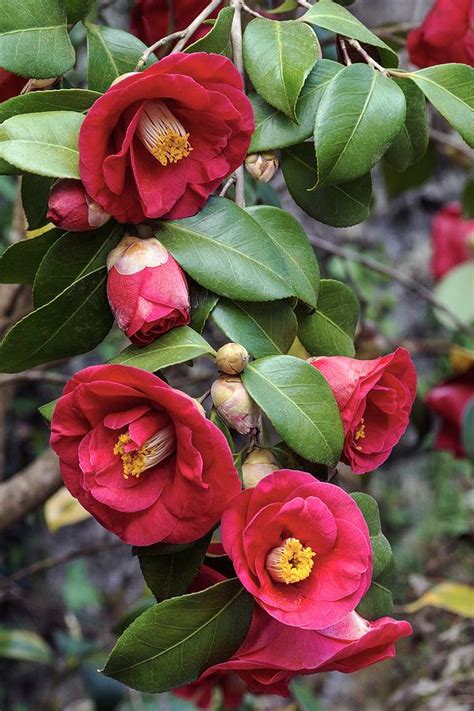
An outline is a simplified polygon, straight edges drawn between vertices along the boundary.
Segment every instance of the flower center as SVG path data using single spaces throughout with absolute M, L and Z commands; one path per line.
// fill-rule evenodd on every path
M 354 438 L 357 442 L 360 439 L 365 439 L 366 435 L 365 430 L 365 421 L 363 417 L 359 423 L 359 427 L 355 434 Z M 360 450 L 363 448 L 359 445 L 355 445 L 356 449 Z
M 180 122 L 167 107 L 165 103 L 159 100 L 152 100 L 146 104 L 138 125 L 138 136 L 149 152 L 164 166 L 170 163 L 175 163 L 188 156 L 193 149 L 189 141 L 189 134 Z
M 310 547 L 304 547 L 298 538 L 288 538 L 283 541 L 282 545 L 275 548 L 270 551 L 267 556 L 265 566 L 269 574 L 275 581 L 287 584 L 296 583 L 308 578 L 313 567 L 313 559 L 316 554 Z
M 116 443 L 113 450 L 114 455 L 121 457 L 123 469 L 123 475 L 126 480 L 131 476 L 138 478 L 145 471 L 165 460 L 169 455 L 173 453 L 176 447 L 176 440 L 173 426 L 169 425 L 158 432 L 145 442 L 142 446 L 135 450 L 128 446 L 132 440 L 129 434 L 121 434 Z

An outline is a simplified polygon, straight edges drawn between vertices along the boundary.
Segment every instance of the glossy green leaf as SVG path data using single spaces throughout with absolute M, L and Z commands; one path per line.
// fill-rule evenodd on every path
M 2 628 L 0 630 L 0 658 L 4 658 L 12 660 L 42 663 L 51 663 L 53 660 L 53 654 L 51 649 L 47 643 L 37 634 L 28 630 Z
M 157 600 L 159 601 L 185 594 L 196 575 L 203 560 L 211 539 L 211 533 L 203 538 L 195 542 L 189 547 L 184 550 L 173 551 L 166 554 L 149 554 L 146 550 L 142 555 L 140 547 L 135 548 L 133 552 L 138 555 L 141 571 L 147 585 Z
M 474 147 L 474 68 L 461 64 L 445 64 L 437 66 L 429 67 L 410 74 L 410 78 L 416 83 L 426 97 L 448 122 L 455 128 L 470 147 Z
M 228 337 L 231 341 L 242 344 L 254 358 L 260 358 L 265 356 L 286 354 L 290 348 L 296 336 L 297 330 L 297 322 L 293 311 L 288 303 L 284 301 L 265 303 L 240 302 L 220 299 L 211 316 L 215 322 Z
M 68 232 L 55 241 L 42 260 L 34 282 L 33 297 L 35 308 L 39 308 L 53 299 L 75 281 L 101 267 L 105 267 L 108 254 L 120 241 L 124 228 L 111 221 L 99 229 L 88 232 Z
M 64 178 L 79 178 L 79 154 L 77 145 L 79 132 L 84 116 L 79 113 L 67 111 L 50 111 L 50 112 L 16 115 L 6 120 L 0 127 L 0 157 L 21 170 L 44 176 Z
M 134 71 L 138 61 L 146 49 L 146 45 L 137 38 L 129 33 L 119 30 L 86 22 L 88 46 L 88 81 L 89 89 L 100 92 L 105 92 L 116 78 L 126 73 Z M 153 62 L 153 57 L 149 62 Z
M 50 423 L 52 418 L 57 401 L 57 399 L 54 400 L 44 404 L 37 409 L 48 424 Z
M 33 284 L 36 273 L 43 258 L 46 253 L 54 243 L 64 233 L 58 229 L 53 229 L 36 237 L 23 239 L 11 245 L 4 251 L 0 257 L 0 282 L 4 283 L 25 284 Z
M 300 20 L 317 26 L 343 36 L 352 38 L 364 43 L 377 47 L 382 61 L 385 66 L 394 67 L 398 66 L 398 56 L 390 47 L 361 23 L 354 15 L 344 8 L 329 0 L 319 0 Z
M 190 313 L 191 319 L 190 324 L 191 328 L 201 334 L 212 311 L 220 298 L 216 295 L 193 282 L 189 285 L 190 301 L 191 308 Z
M 66 12 L 68 24 L 73 24 L 85 18 L 93 8 L 95 4 L 95 0 L 64 0 L 64 4 Z
M 255 129 L 249 151 L 251 153 L 283 148 L 294 145 L 312 136 L 314 129 L 315 118 L 318 106 L 325 89 L 334 76 L 343 69 L 343 65 L 327 59 L 320 59 L 310 73 L 301 91 L 296 107 L 297 122 L 269 104 L 258 94 L 253 92 L 249 96 L 254 110 L 255 122 Z
M 267 102 L 296 121 L 296 103 L 307 77 L 320 55 L 319 44 L 315 33 L 308 27 L 295 21 L 277 21 L 258 18 L 251 21 L 244 32 L 243 49 L 245 67 L 257 92 Z
M 318 185 L 321 186 L 348 182 L 367 174 L 384 153 L 401 129 L 405 120 L 406 106 L 404 94 L 395 82 L 365 64 L 353 64 L 339 72 L 326 88 L 317 111 L 314 137 L 318 168 Z
M 409 167 L 404 172 L 395 171 L 384 158 L 381 163 L 383 177 L 388 196 L 391 198 L 405 191 L 410 190 L 424 184 L 433 174 L 439 160 L 438 152 L 434 149 L 433 145 L 429 145 L 427 151 L 421 159 Z
M 67 19 L 62 0 L 2 0 L 0 15 L 0 67 L 25 77 L 50 78 L 62 75 L 74 65 L 75 53 L 67 32 Z
M 396 578 L 396 568 L 393 556 L 392 559 L 383 572 L 376 580 L 373 579 L 369 589 L 355 610 L 363 617 L 369 620 L 376 620 L 382 617 L 391 615 L 393 612 L 393 599 L 392 590 L 395 584 Z
M 450 270 L 436 285 L 434 292 L 438 299 L 461 320 L 467 325 L 474 324 L 474 300 L 473 295 L 474 273 L 474 260 L 471 260 Z M 447 313 L 435 309 L 434 313 L 439 322 L 452 330 L 455 326 Z
M 295 10 L 298 6 L 297 0 L 283 0 L 283 2 L 277 7 L 273 9 L 267 9 L 265 13 L 272 15 L 284 14 Z
M 152 343 L 143 347 L 129 346 L 110 361 L 111 363 L 137 367 L 151 372 L 155 372 L 166 367 L 191 360 L 204 355 L 215 356 L 215 351 L 201 335 L 188 326 L 182 326 L 173 329 L 160 337 Z
M 193 43 L 183 50 L 185 52 L 207 52 L 231 57 L 232 51 L 230 35 L 234 13 L 234 8 L 226 7 L 221 10 L 211 30 L 202 38 Z
M 348 227 L 366 220 L 370 216 L 372 201 L 372 183 L 370 173 L 345 184 L 325 187 L 316 190 L 312 189 L 317 181 L 317 166 L 313 143 L 303 143 L 284 150 L 282 157 L 282 169 L 286 184 L 293 199 L 306 213 L 323 223 L 336 227 Z
M 195 216 L 174 222 L 162 221 L 157 228 L 156 235 L 190 276 L 202 286 L 217 294 L 240 300 L 259 301 L 274 300 L 294 295 L 294 291 L 285 278 L 285 265 L 269 236 L 246 211 L 224 198 L 211 198 L 203 209 Z
M 0 345 L 0 372 L 15 373 L 48 362 L 83 353 L 93 349 L 104 339 L 112 325 L 113 321 L 106 295 L 106 269 L 99 269 L 75 282 L 52 301 L 27 315 L 10 329 Z
M 320 290 L 317 309 L 314 313 L 308 314 L 302 307 L 298 311 L 298 337 L 308 351 L 314 356 L 334 356 L 339 355 L 353 357 L 355 353 L 354 344 L 354 338 L 359 316 L 359 307 L 358 302 L 351 289 L 341 282 L 330 279 L 323 279 L 320 283 Z
M 401 172 L 421 159 L 427 150 L 429 142 L 429 134 L 425 98 L 423 93 L 414 82 L 395 78 L 394 80 L 403 92 L 405 96 L 407 111 L 405 121 L 401 130 L 385 154 L 385 160 L 395 169 Z
M 61 90 L 47 90 L 28 93 L 20 96 L 14 97 L 4 102 L 0 103 L 0 123 L 1 123 L 12 117 L 20 114 L 41 113 L 55 111 L 70 111 L 81 113 L 86 112 L 100 96 L 98 92 L 81 89 L 63 89 Z
M 27 173 L 21 177 L 21 199 L 27 222 L 28 230 L 31 231 L 43 226 L 48 222 L 46 216 L 48 209 L 49 194 L 54 180 L 51 178 Z
M 311 461 L 333 467 L 338 462 L 343 443 L 343 433 L 340 415 L 334 396 L 325 378 L 310 364 L 298 358 L 284 355 L 265 358 L 249 363 L 243 374 L 243 382 L 251 396 L 268 416 L 275 428 L 294 451 Z
M 230 579 L 200 592 L 161 602 L 144 612 L 127 628 L 113 649 L 103 672 L 130 687 L 146 693 L 157 693 L 178 687 L 195 680 L 205 668 L 227 660 L 240 645 L 247 633 L 252 616 L 253 600 L 237 579 Z
M 300 299 L 311 306 L 316 306 L 319 287 L 319 267 L 313 250 L 306 234 L 297 220 L 287 212 L 278 208 L 263 205 L 251 207 L 247 211 L 268 234 L 283 260 L 286 268 L 287 278 L 293 289 L 293 293 Z

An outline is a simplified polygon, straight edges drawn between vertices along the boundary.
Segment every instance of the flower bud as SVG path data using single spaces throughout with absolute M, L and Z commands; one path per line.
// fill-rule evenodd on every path
M 144 239 L 127 234 L 108 256 L 107 265 L 108 269 L 107 292 L 109 303 L 118 325 L 135 345 L 145 345 L 152 342 L 160 335 L 175 327 L 189 323 L 189 294 L 185 276 L 179 265 L 160 242 L 156 238 Z
M 252 400 L 239 377 L 235 376 L 223 375 L 218 378 L 213 384 L 211 388 L 211 395 L 214 405 L 222 419 L 232 428 L 241 434 L 248 435 L 255 435 L 260 428 L 261 412 L 257 404 Z
M 34 91 L 38 91 L 50 89 L 57 83 L 59 77 L 54 77 L 47 79 L 37 79 L 33 78 L 28 80 L 21 92 L 21 94 L 25 94 Z
M 262 183 L 266 183 L 272 180 L 279 168 L 279 158 L 277 152 L 273 151 L 270 151 L 262 153 L 249 154 L 246 159 L 245 164 L 247 172 L 257 181 Z
M 280 467 L 271 451 L 267 449 L 261 449 L 255 448 L 249 452 L 242 466 L 242 471 L 244 488 L 253 488 L 266 476 Z
M 216 360 L 216 365 L 219 371 L 232 375 L 241 373 L 249 363 L 250 357 L 246 349 L 238 343 L 228 343 L 220 348 L 217 353 Z
M 127 78 L 131 76 L 134 76 L 140 72 L 136 72 L 134 71 L 132 72 L 128 72 L 123 74 L 119 76 L 115 79 L 112 82 L 110 86 L 114 86 L 122 81 L 122 80 Z
M 88 196 L 81 181 L 72 179 L 62 179 L 53 186 L 49 196 L 47 217 L 56 227 L 72 231 L 88 231 L 102 226 L 112 217 L 107 213 L 95 202 Z

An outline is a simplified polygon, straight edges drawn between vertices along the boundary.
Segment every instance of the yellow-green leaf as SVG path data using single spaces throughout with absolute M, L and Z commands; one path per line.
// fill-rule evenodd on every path
M 413 613 L 427 606 L 439 608 L 470 619 L 474 619 L 474 587 L 467 585 L 450 581 L 443 581 L 432 588 L 425 593 L 417 600 L 404 607 L 404 612 Z

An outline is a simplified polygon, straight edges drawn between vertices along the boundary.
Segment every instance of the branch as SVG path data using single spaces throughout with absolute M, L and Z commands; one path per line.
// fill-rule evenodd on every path
M 374 271 L 390 278 L 416 293 L 435 308 L 448 316 L 456 327 L 471 337 L 474 337 L 474 330 L 464 323 L 427 288 L 412 278 L 399 272 L 395 269 L 379 262 L 370 257 L 362 255 L 334 244 L 328 241 L 315 236 L 311 236 L 311 243 L 327 252 L 348 260 L 357 262 Z
M 234 14 L 231 31 L 231 38 L 233 54 L 233 61 L 242 78 L 244 92 L 245 90 L 245 79 L 242 44 L 242 20 L 241 16 L 242 10 L 242 0 L 231 0 L 231 5 L 234 9 Z M 243 164 L 236 170 L 235 201 L 238 206 L 245 208 L 245 177 Z
M 364 59 L 368 65 L 375 69 L 379 71 L 384 75 L 387 76 L 387 70 L 370 56 L 370 55 L 361 45 L 357 40 L 350 38 L 346 38 L 345 41 L 357 51 Z
M 222 189 L 219 194 L 219 197 L 224 197 L 233 184 L 236 182 L 236 175 L 232 174 L 227 181 Z
M 48 449 L 38 457 L 35 461 L 6 481 L 0 484 L 0 501 L 6 503 L 0 509 L 0 531 L 22 519 L 29 513 L 39 507 L 54 493 L 59 489 L 62 484 L 57 458 L 52 451 Z

